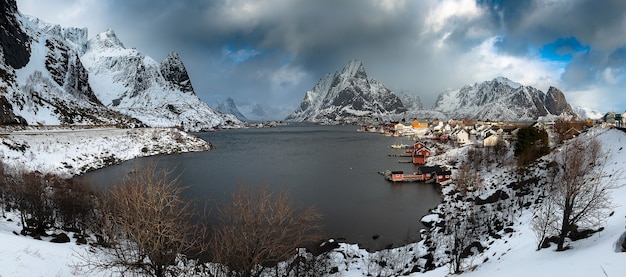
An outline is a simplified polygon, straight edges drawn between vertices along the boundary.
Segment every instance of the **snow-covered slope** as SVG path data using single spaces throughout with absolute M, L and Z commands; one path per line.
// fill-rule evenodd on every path
M 433 108 L 434 110 L 442 112 L 453 118 L 469 118 L 485 120 L 509 121 L 534 120 L 542 116 L 560 116 L 579 118 L 567 102 L 563 93 L 555 87 L 550 87 L 547 94 L 535 88 L 518 84 L 503 77 L 499 77 L 492 80 L 465 86 L 458 90 L 451 90 L 440 94 Z
M 15 3 L 7 2 L 8 8 L 3 11 L 1 26 L 9 35 L 4 37 L 1 51 L 4 58 L 0 60 L 0 87 L 4 88 L 0 93 L 0 103 L 3 107 L 4 114 L 2 120 L 2 124 L 39 124 L 48 125 L 71 124 L 112 124 L 126 126 L 140 126 L 141 122 L 108 109 L 98 101 L 87 81 L 88 75 L 79 58 L 82 49 L 79 45 L 87 40 L 86 30 L 77 28 L 63 28 L 57 25 L 47 24 L 31 17 L 32 21 L 18 12 Z
M 135 158 L 154 155 L 196 151 L 210 150 L 210 143 L 174 128 L 140 128 L 132 129 L 98 128 L 77 129 L 73 128 L 38 128 L 28 127 L 16 130 L 4 128 L 0 130 L 0 155 L 2 162 L 10 168 L 32 172 L 36 171 L 69 177 Z
M 573 108 L 576 113 L 579 114 L 582 119 L 590 119 L 595 120 L 602 119 L 604 115 L 604 114 L 596 110 L 591 109 L 586 107 L 578 106 L 573 107 Z
M 389 114 L 396 114 L 407 111 L 399 98 L 390 90 L 373 78 L 368 77 L 361 62 L 357 60 L 352 60 L 340 72 L 325 75 L 311 90 L 307 91 L 299 108 L 285 119 L 291 121 L 309 121 L 314 122 L 337 123 L 357 120 L 361 118 L 376 118 Z
M 117 37 L 112 29 L 97 35 L 88 42 L 86 53 L 80 58 L 89 73 L 89 82 L 102 104 L 115 111 L 137 118 L 146 124 L 154 127 L 181 126 L 187 130 L 195 131 L 212 128 L 223 124 L 225 120 L 197 97 L 194 92 L 183 64 L 179 57 L 176 53 L 171 53 L 161 64 L 134 49 L 127 49 Z
M 88 41 L 87 28 L 63 27 L 20 14 L 14 0 L 1 0 L 0 5 L 5 8 L 0 12 L 0 36 L 1 40 L 0 79 L 0 105 L 4 112 L 0 118 L 2 124 L 57 125 L 65 124 L 80 125 L 102 125 L 167 127 L 180 126 L 186 130 L 195 131 L 228 125 L 240 126 L 241 122 L 233 116 L 216 113 L 196 96 L 184 65 L 178 54 L 172 52 L 160 63 L 134 49 L 126 49 L 111 29 Z

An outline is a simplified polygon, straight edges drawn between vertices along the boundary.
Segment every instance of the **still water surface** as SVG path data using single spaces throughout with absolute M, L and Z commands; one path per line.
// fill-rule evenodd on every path
M 388 147 L 394 143 L 411 143 L 408 141 L 365 132 L 357 132 L 355 126 L 320 126 L 303 124 L 257 129 L 233 130 L 196 134 L 211 143 L 216 148 L 212 151 L 142 158 L 86 174 L 84 177 L 99 185 L 109 185 L 141 163 L 157 161 L 161 167 L 175 168 L 174 173 L 179 174 L 181 183 L 189 187 L 185 194 L 196 199 L 220 200 L 230 196 L 239 183 L 256 186 L 267 183 L 272 189 L 287 189 L 295 202 L 305 205 L 313 205 L 322 215 L 326 233 L 332 238 L 342 238 L 351 243 L 357 243 L 372 250 L 381 249 L 390 244 L 397 246 L 416 239 L 420 228 L 424 227 L 419 220 L 431 208 L 437 205 L 441 199 L 434 184 L 409 183 L 391 184 L 376 172 L 387 169 L 411 172 L 415 170 L 412 164 L 398 163 L 399 160 L 409 158 L 388 157 L 388 154 L 401 152 Z M 374 241 L 373 235 L 380 236 Z

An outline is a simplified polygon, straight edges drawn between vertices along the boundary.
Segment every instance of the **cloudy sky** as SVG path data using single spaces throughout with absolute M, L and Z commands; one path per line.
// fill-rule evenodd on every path
M 626 111 L 626 0 L 392 0 L 135 0 L 16 0 L 21 12 L 63 26 L 88 27 L 90 38 L 111 27 L 126 47 L 133 47 L 160 62 L 171 50 L 179 53 L 189 72 L 197 94 L 209 104 L 229 96 L 236 100 L 266 104 L 292 111 L 298 106 L 306 91 L 312 88 L 324 74 L 339 71 L 352 59 L 361 59 L 369 76 L 380 81 L 393 91 L 419 95 L 425 107 L 431 107 L 439 93 L 499 76 L 546 91 L 551 85 L 561 89 L 570 103 L 602 111 Z

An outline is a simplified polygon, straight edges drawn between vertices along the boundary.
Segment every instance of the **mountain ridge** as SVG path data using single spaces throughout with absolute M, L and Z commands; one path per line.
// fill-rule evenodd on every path
M 357 60 L 352 60 L 339 72 L 324 75 L 312 89 L 306 92 L 303 100 L 298 108 L 285 119 L 289 121 L 304 121 L 328 123 L 341 123 L 354 121 L 364 118 L 376 118 L 389 114 L 397 114 L 407 111 L 398 96 L 378 81 L 368 76 L 361 61 Z
M 438 97 L 432 109 L 443 113 L 450 117 L 459 118 L 468 118 L 484 120 L 512 121 L 527 120 L 534 120 L 545 116 L 580 118 L 568 103 L 562 91 L 555 87 L 550 87 L 546 93 L 530 86 L 524 86 L 503 77 L 499 77 L 488 81 L 465 86 L 460 89 L 443 92 Z
M 197 97 L 188 74 L 180 57 L 176 52 L 172 52 L 160 63 L 134 49 L 127 49 L 111 28 L 89 40 L 87 28 L 64 27 L 46 22 L 34 17 L 22 15 L 18 10 L 15 0 L 0 0 L 2 22 L 0 22 L 0 52 L 4 58 L 0 61 L 0 87 L 4 88 L 0 94 L 0 107 L 5 112 L 0 118 L 3 124 L 42 125 L 76 124 L 81 125 L 101 125 L 167 127 L 179 126 L 188 131 L 197 131 L 228 126 L 241 126 L 241 122 L 232 115 L 217 113 Z

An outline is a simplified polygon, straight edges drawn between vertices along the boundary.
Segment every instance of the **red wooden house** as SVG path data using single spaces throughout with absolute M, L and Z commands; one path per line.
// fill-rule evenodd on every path
M 443 182 L 451 179 L 451 171 L 442 169 L 440 166 L 422 166 L 417 169 L 416 174 L 420 174 L 423 176 L 424 180 L 432 180 L 436 182 L 437 183 Z
M 391 174 L 391 181 L 396 182 L 402 182 L 404 178 L 404 176 L 403 171 L 392 171 Z
M 425 146 L 420 147 L 422 148 L 416 149 L 415 149 L 412 155 L 412 160 L 413 164 L 416 164 L 421 165 L 425 164 L 426 159 L 430 157 L 432 154 L 431 155 L 431 150 L 427 147 Z
M 414 151 L 426 146 L 423 142 L 417 141 L 419 142 L 414 143 L 413 151 L 414 149 Z

